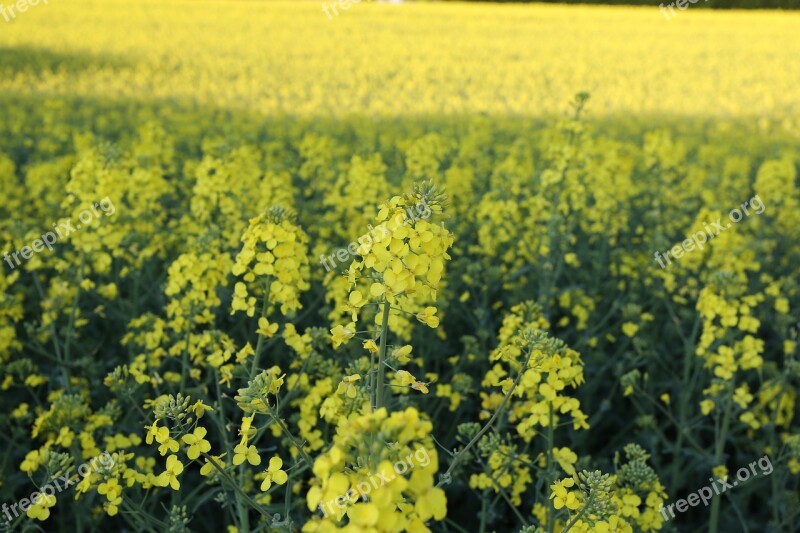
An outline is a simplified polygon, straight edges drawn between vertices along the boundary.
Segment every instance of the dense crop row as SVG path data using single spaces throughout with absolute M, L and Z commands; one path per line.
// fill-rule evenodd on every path
M 401 456 L 382 442 L 399 442 L 405 453 L 424 448 L 432 459 L 415 483 L 387 494 L 419 504 L 393 513 L 401 520 L 451 519 L 469 529 L 470 513 L 463 510 L 485 500 L 480 516 L 491 529 L 567 520 L 567 512 L 549 506 L 550 485 L 582 468 L 621 472 L 614 458 L 626 443 L 637 442 L 651 454 L 643 477 L 618 478 L 608 496 L 619 510 L 613 515 L 644 531 L 661 528 L 660 503 L 701 487 L 713 467 L 744 465 L 768 453 L 775 468 L 772 478 L 736 493 L 736 506 L 771 498 L 779 521 L 794 521 L 784 491 L 797 480 L 796 333 L 798 206 L 795 149 L 789 136 L 737 134 L 723 123 L 677 136 L 673 127 L 610 138 L 578 120 L 544 128 L 524 122 L 446 121 L 427 134 L 411 123 L 376 133 L 370 122 L 315 126 L 288 122 L 275 134 L 244 119 L 232 126 L 253 138 L 207 136 L 199 146 L 192 129 L 181 129 L 177 114 L 170 125 L 148 122 L 114 144 L 88 134 L 74 137 L 74 148 L 53 154 L 45 133 L 20 168 L 6 156 L 2 165 L 4 250 L 16 250 L 107 196 L 115 209 L 3 276 L 3 344 L 9 448 L 4 486 L 7 502 L 44 481 L 60 460 L 81 461 L 108 450 L 118 461 L 116 469 L 85 482 L 86 495 L 76 502 L 60 497 L 54 521 L 94 520 L 77 508 L 102 504 L 105 513 L 146 528 L 142 512 L 167 521 L 161 503 L 188 504 L 196 520 L 243 524 L 258 517 L 238 496 L 243 490 L 255 504 L 299 523 L 331 522 L 337 514 L 312 509 L 356 486 L 364 472 L 346 482 L 341 469 L 371 456 L 370 472 Z M 350 277 L 326 269 L 321 260 L 388 220 L 391 196 L 409 205 L 425 202 L 433 208 L 409 230 L 390 225 L 389 252 L 414 254 L 425 262 L 389 268 L 382 256 L 350 265 Z M 663 270 L 653 258 L 758 193 L 765 208 Z M 280 457 L 289 483 L 258 493 L 264 466 L 235 466 L 239 440 L 255 430 L 245 442 L 252 463 Z M 165 458 L 179 457 L 181 490 L 170 497 Z M 464 455 L 446 451 L 461 450 L 491 417 L 493 429 Z M 403 201 L 401 195 L 428 181 L 446 189 L 447 202 L 425 187 Z M 528 349 L 546 359 L 520 375 Z M 228 509 L 224 515 L 196 505 L 210 497 Z M 186 446 L 202 427 L 203 454 Z M 369 404 L 386 406 L 388 418 L 370 413 Z M 208 465 L 213 455 L 227 474 L 215 474 Z M 372 522 L 369 505 L 352 519 Z M 628 461 L 644 461 L 644 452 L 632 450 Z M 179 393 L 191 402 L 170 406 Z M 374 373 L 383 352 L 385 373 Z M 502 401 L 518 375 L 514 394 Z

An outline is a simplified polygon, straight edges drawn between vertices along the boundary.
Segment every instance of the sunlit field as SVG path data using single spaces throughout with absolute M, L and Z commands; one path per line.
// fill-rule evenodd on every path
M 667 21 L 658 8 L 458 3 L 358 3 L 329 17 L 318 2 L 49 0 L 0 19 L 0 414 L 4 447 L 0 477 L 0 519 L 10 531 L 443 532 L 791 532 L 800 530 L 800 428 L 797 411 L 800 247 L 800 13 L 704 10 L 698 3 Z
M 0 27 L 3 74 L 0 87 L 6 95 L 73 95 L 91 98 L 123 98 L 137 101 L 170 99 L 251 113 L 313 117 L 357 114 L 387 116 L 476 114 L 540 116 L 559 115 L 567 98 L 580 90 L 592 92 L 595 115 L 663 114 L 668 116 L 755 117 L 796 115 L 800 109 L 800 69 L 795 68 L 800 54 L 799 13 L 684 11 L 668 22 L 656 8 L 583 7 L 536 5 L 474 5 L 454 3 L 396 5 L 373 3 L 357 3 L 330 20 L 317 2 L 278 3 L 255 1 L 52 1 L 47 6 L 40 4 Z

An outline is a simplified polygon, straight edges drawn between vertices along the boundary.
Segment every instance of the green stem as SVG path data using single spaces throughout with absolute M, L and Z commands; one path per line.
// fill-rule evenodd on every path
M 384 302 L 381 331 L 377 373 L 376 380 L 376 399 L 375 404 L 378 409 L 382 408 L 385 404 L 384 399 L 384 386 L 385 378 L 384 363 L 386 355 L 388 330 L 388 323 L 390 308 L 389 301 Z
M 718 465 L 723 453 L 729 427 L 732 407 L 733 403 L 732 398 L 728 397 L 723 417 L 722 426 L 715 445 L 714 466 Z M 712 504 L 709 528 L 709 533 L 717 533 L 718 527 L 721 498 L 716 498 L 712 500 Z
M 567 533 L 580 519 L 585 513 L 592 501 L 592 497 L 590 496 L 585 504 L 579 513 L 571 520 L 566 524 L 564 529 L 563 529 L 562 533 Z
M 257 370 L 260 357 L 263 348 L 264 336 L 259 334 L 256 346 L 253 360 L 249 376 L 249 379 L 252 380 Z M 259 317 L 265 317 L 267 308 L 270 287 L 271 281 L 271 277 L 267 277 L 265 284 L 265 292 L 263 300 L 261 313 Z
M 297 441 L 283 421 L 271 409 L 269 415 L 278 423 L 282 430 L 301 455 L 306 463 L 309 467 L 313 467 L 313 461 L 303 448 Z
M 186 392 L 185 383 L 187 378 L 189 365 L 189 354 L 190 340 L 192 329 L 192 325 L 191 322 L 187 329 L 185 337 L 185 343 L 181 363 L 182 367 L 181 371 L 180 392 Z
M 497 410 L 486 424 L 464 448 L 457 453 L 447 471 L 442 475 L 440 480 L 436 486 L 438 487 L 448 482 L 451 473 L 463 459 L 466 454 L 489 429 L 499 415 L 504 409 L 511 396 L 519 383 L 522 377 L 527 370 L 530 353 L 526 354 L 526 361 L 509 390 L 506 394 Z
M 480 527 L 479 532 L 484 533 L 486 529 L 487 501 L 487 494 L 488 490 L 484 490 L 482 495 L 481 502 L 480 523 Z
M 74 327 L 81 291 L 81 284 L 83 280 L 83 272 L 85 264 L 85 255 L 81 253 L 81 262 L 76 282 L 76 296 L 71 308 L 67 331 L 65 337 L 63 358 L 64 364 L 62 368 L 66 382 L 66 387 L 67 391 L 71 391 L 71 374 L 69 369 L 70 365 L 70 351 L 72 338 L 74 335 Z
M 467 531 L 452 520 L 446 517 L 445 516 L 444 521 L 444 522 L 448 525 L 452 527 L 461 533 L 468 533 Z
M 201 453 L 206 459 L 219 473 L 224 480 L 251 506 L 266 518 L 271 520 L 271 516 L 263 510 L 263 508 L 250 498 L 224 470 L 213 457 L 204 452 Z M 249 520 L 245 518 L 244 523 L 249 525 Z
M 212 419 L 216 421 L 221 435 L 224 448 L 229 457 L 233 457 L 233 447 L 229 438 L 227 430 L 225 426 L 225 416 L 223 402 L 223 398 L 219 382 L 219 374 L 215 369 L 214 374 L 215 385 L 217 396 L 217 409 L 212 412 Z M 232 516 L 238 516 L 239 523 L 247 523 L 248 519 L 247 510 L 242 500 L 236 498 L 236 515 L 231 511 Z
M 137 518 L 136 522 L 151 531 L 154 531 L 152 527 L 148 527 L 141 521 L 137 519 L 141 518 L 145 519 L 148 521 L 153 523 L 160 528 L 168 528 L 167 524 L 144 511 L 141 507 L 137 507 L 127 498 L 123 498 L 122 505 L 130 514 L 133 517 Z
M 684 434 L 687 442 L 694 447 L 700 455 L 707 459 L 711 459 L 712 458 L 705 448 L 700 445 L 692 436 L 688 429 L 682 427 L 678 420 L 665 408 L 657 401 L 653 399 L 645 392 L 641 392 L 636 396 L 646 400 L 651 403 L 663 414 L 664 414 L 675 427 L 678 432 Z
M 675 312 L 668 295 L 665 295 L 664 300 L 677 332 L 684 344 L 684 354 L 682 384 L 690 384 L 690 377 L 696 364 L 695 345 L 694 341 L 700 322 L 700 315 L 696 319 L 689 337 L 685 337 L 680 326 L 680 321 Z M 685 437 L 684 429 L 686 425 L 689 403 L 694 387 L 690 386 L 686 394 L 681 394 L 678 401 L 678 416 L 679 428 L 672 468 L 671 481 L 673 494 L 677 490 L 679 475 L 683 468 L 683 462 L 680 455 Z
M 549 487 L 554 483 L 553 468 L 553 454 L 554 432 L 553 407 L 552 402 L 548 402 L 548 426 L 546 435 L 547 441 L 546 470 L 546 477 L 547 475 L 546 486 Z M 552 506 L 548 506 L 547 523 L 547 529 L 548 533 L 553 533 L 555 525 L 555 517 L 554 510 Z
M 528 522 L 513 503 L 506 490 L 499 483 L 498 478 L 508 471 L 509 463 L 501 470 L 496 477 L 492 476 L 492 472 L 484 462 L 479 459 L 479 461 L 485 473 L 495 487 L 496 491 L 508 505 L 511 510 L 517 517 L 523 527 L 528 526 Z
M 776 398 L 776 407 L 771 416 L 770 431 L 770 441 L 773 452 L 778 449 L 777 430 L 777 417 L 780 407 L 781 400 L 787 385 L 785 375 L 781 381 L 781 387 Z M 779 500 L 779 476 L 775 475 L 771 477 L 772 505 L 772 511 L 773 527 L 778 528 L 780 524 L 779 507 L 777 503 Z

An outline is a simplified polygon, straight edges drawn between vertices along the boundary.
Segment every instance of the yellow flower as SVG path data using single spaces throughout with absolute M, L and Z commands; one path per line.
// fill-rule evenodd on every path
M 744 409 L 753 401 L 754 397 L 749 391 L 748 385 L 746 383 L 736 389 L 734 394 L 733 399 L 738 405 Z
M 401 386 L 408 386 L 415 382 L 416 378 L 409 372 L 404 370 L 399 370 L 396 374 Z
M 364 298 L 360 291 L 357 290 L 350 293 L 348 299 L 348 308 L 351 312 L 351 318 L 354 322 L 357 320 L 358 310 L 369 302 L 369 300 Z
M 421 520 L 426 521 L 432 517 L 437 521 L 441 520 L 446 516 L 447 508 L 447 502 L 445 492 L 440 488 L 433 487 L 418 496 L 416 500 L 415 509 Z
M 48 382 L 48 378 L 35 374 L 30 374 L 24 381 L 25 385 L 32 387 L 38 387 L 38 386 Z
M 262 336 L 268 339 L 274 336 L 279 328 L 278 323 L 270 324 L 266 317 L 260 317 L 258 321 L 258 328 L 257 333 Z
M 244 282 L 237 282 L 234 288 L 234 296 L 232 302 L 232 314 L 238 311 L 246 311 L 248 316 L 254 316 L 256 296 L 263 297 L 268 292 L 269 302 L 280 303 L 280 312 L 284 315 L 301 308 L 300 294 L 310 287 L 309 281 L 310 273 L 307 246 L 308 238 L 301 228 L 292 222 L 293 214 L 278 206 L 274 206 L 250 220 L 248 226 L 241 238 L 243 245 L 235 260 L 232 271 L 235 276 L 243 278 Z
M 203 476 L 209 476 L 213 472 L 217 470 L 212 462 L 207 458 L 204 459 L 205 462 L 200 470 L 200 474 Z M 224 469 L 225 465 L 222 459 L 226 454 L 226 452 L 218 456 L 211 456 L 214 460 L 217 465 Z
M 244 282 L 237 282 L 234 287 L 234 296 L 232 300 L 231 314 L 233 314 L 237 311 L 245 311 L 248 316 L 251 317 L 255 315 L 255 308 L 256 298 L 252 296 L 248 298 L 247 287 Z
M 439 324 L 439 318 L 435 316 L 437 308 L 432 306 L 428 306 L 422 311 L 416 314 L 416 318 L 421 322 L 427 325 L 432 328 L 436 328 Z
M 114 499 L 121 494 L 122 488 L 116 478 L 112 478 L 104 482 L 99 484 L 97 489 L 98 493 L 102 495 L 106 495 L 108 500 L 110 501 Z
M 148 444 L 152 444 L 154 439 L 158 434 L 159 427 L 157 425 L 157 419 L 153 424 L 149 426 L 144 426 L 148 430 L 144 440 Z
M 246 444 L 250 437 L 252 423 L 257 413 L 253 413 L 252 415 L 248 417 L 246 416 L 242 418 L 241 426 L 238 434 L 242 437 L 241 444 Z
M 41 464 L 42 459 L 39 450 L 33 450 L 28 452 L 25 457 L 20 466 L 20 470 L 29 474 L 38 469 Z
M 347 514 L 350 519 L 351 523 L 360 528 L 372 528 L 378 523 L 380 516 L 380 508 L 376 505 L 372 503 L 358 503 L 348 508 Z
M 342 380 L 337 389 L 337 394 L 340 394 L 344 393 L 346 397 L 351 398 L 355 398 L 357 395 L 357 388 L 356 384 L 362 377 L 358 374 L 354 374 L 349 376 L 345 376 Z
M 414 381 L 416 382 L 412 383 L 411 388 L 418 391 L 423 393 L 424 394 L 428 394 L 429 390 L 426 383 L 418 381 Z
M 580 505 L 575 492 L 571 492 L 567 490 L 570 487 L 574 486 L 574 480 L 571 478 L 567 478 L 561 481 L 557 481 L 551 486 L 552 492 L 549 498 L 553 500 L 554 507 L 556 510 L 566 507 L 571 510 L 576 510 Z
M 375 340 L 370 339 L 363 341 L 362 346 L 371 353 L 377 354 L 379 352 L 379 348 L 375 341 Z
M 165 455 L 169 452 L 176 453 L 179 449 L 179 443 L 170 437 L 170 430 L 166 427 L 161 427 L 157 429 L 155 440 L 160 444 L 158 449 L 161 456 Z
M 255 354 L 255 351 L 250 343 L 248 341 L 242 349 L 237 352 L 235 359 L 236 363 L 241 365 L 246 364 L 248 357 Z
M 266 476 L 262 482 L 260 487 L 262 491 L 266 491 L 270 488 L 272 481 L 279 485 L 285 484 L 288 479 L 288 475 L 285 471 L 281 470 L 283 463 L 280 457 L 276 456 L 270 459 L 269 465 L 266 471 Z
M 406 345 L 400 348 L 396 348 L 391 352 L 391 357 L 394 358 L 403 363 L 407 363 L 410 359 L 409 355 L 412 351 L 412 345 Z
M 421 392 L 426 395 L 429 391 L 426 383 L 418 381 L 412 374 L 404 370 L 399 370 L 396 374 L 398 381 L 401 386 L 409 386 L 413 389 Z
M 23 402 L 12 411 L 11 416 L 16 419 L 23 418 L 28 415 L 29 411 L 29 404 Z
M 377 283 L 373 283 L 370 287 L 370 295 L 377 298 L 381 296 L 385 293 L 385 288 L 382 284 L 375 282 Z
M 633 337 L 637 332 L 640 327 L 636 324 L 631 322 L 627 322 L 622 325 L 622 330 L 625 335 L 629 337 Z
M 246 459 L 251 465 L 256 466 L 261 463 L 261 459 L 257 452 L 257 448 L 253 445 L 248 445 L 244 443 L 239 443 L 234 449 L 233 464 L 238 466 L 243 463 Z
M 191 408 L 195 415 L 200 419 L 205 413 L 205 411 L 212 411 L 213 413 L 213 408 L 210 406 L 205 404 L 200 400 L 199 400 L 193 404 Z
M 177 476 L 183 472 L 184 466 L 180 461 L 176 455 L 170 455 L 166 461 L 166 470 L 160 474 L 156 480 L 156 483 L 160 486 L 165 487 L 168 485 L 174 490 L 179 490 L 180 486 Z
M 27 510 L 26 514 L 29 518 L 36 519 L 40 521 L 45 521 L 50 515 L 50 509 L 56 504 L 56 500 L 55 496 L 42 493 L 41 492 L 33 503 Z
M 330 330 L 332 335 L 333 348 L 336 349 L 342 344 L 346 342 L 350 339 L 355 335 L 355 323 L 351 323 L 346 327 L 339 325 Z
M 565 472 L 570 475 L 574 475 L 576 471 L 573 465 L 577 462 L 578 458 L 577 454 L 565 446 L 561 448 L 553 447 L 552 453 L 554 458 Z
M 107 501 L 104 505 L 105 510 L 109 516 L 115 516 L 118 511 L 118 506 L 122 501 L 121 495 L 122 491 L 122 488 L 116 478 L 112 478 L 98 486 L 98 493 L 106 496 Z
M 118 507 L 122 502 L 122 497 L 118 496 L 110 500 L 104 504 L 104 508 L 109 516 L 115 516 L 118 512 Z
M 701 411 L 703 415 L 707 415 L 714 410 L 715 406 L 715 402 L 710 399 L 706 399 L 700 402 Z
M 204 438 L 208 431 L 203 427 L 196 427 L 193 433 L 182 436 L 182 441 L 190 447 L 187 450 L 187 457 L 192 460 L 197 459 L 201 453 L 209 452 L 211 448 L 210 442 L 204 439 Z
M 56 439 L 55 443 L 69 449 L 74 437 L 74 433 L 67 427 L 62 427 L 59 432 L 59 434 Z
M 630 516 L 635 517 L 639 516 L 640 512 L 638 507 L 641 503 L 641 498 L 634 494 L 626 494 L 622 496 L 622 507 L 621 511 L 623 516 Z

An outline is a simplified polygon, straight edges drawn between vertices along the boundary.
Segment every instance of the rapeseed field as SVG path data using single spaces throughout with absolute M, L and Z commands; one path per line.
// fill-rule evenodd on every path
M 579 532 L 800 531 L 800 426 L 798 418 L 800 299 L 800 14 L 776 11 L 707 11 L 698 3 L 667 21 L 658 8 L 465 3 L 340 3 L 243 1 L 0 0 L 0 397 L 3 445 L 0 491 L 2 531 L 451 532 Z

